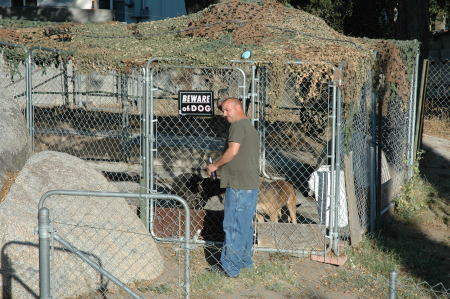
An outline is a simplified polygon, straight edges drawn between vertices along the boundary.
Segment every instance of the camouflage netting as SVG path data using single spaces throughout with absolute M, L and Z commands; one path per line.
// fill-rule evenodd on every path
M 389 86 L 394 86 L 400 95 L 408 94 L 410 75 L 418 45 L 417 41 L 386 41 L 355 38 L 345 36 L 335 31 L 319 18 L 300 10 L 286 7 L 274 1 L 248 1 L 230 0 L 210 7 L 195 14 L 159 21 L 131 24 L 113 22 L 102 24 L 42 24 L 38 27 L 26 28 L 23 21 L 13 28 L 14 22 L 8 21 L 7 27 L 0 25 L 0 41 L 23 45 L 27 47 L 38 46 L 68 51 L 67 58 L 71 59 L 78 71 L 87 72 L 91 71 L 104 72 L 115 70 L 126 72 L 138 66 L 144 66 L 149 58 L 156 57 L 181 58 L 184 65 L 209 66 L 229 66 L 231 60 L 238 60 L 244 50 L 252 50 L 251 59 L 261 64 L 266 64 L 280 81 L 295 69 L 298 83 L 307 78 L 312 84 L 335 78 L 342 78 L 345 101 L 351 101 L 358 98 L 363 82 L 368 81 L 372 69 L 376 72 L 371 75 L 376 77 L 381 73 Z M 62 57 L 50 56 L 35 58 L 42 63 L 59 62 Z M 286 68 L 287 61 L 302 61 L 306 64 L 292 64 Z M 12 60 L 18 60 L 20 55 L 3 55 Z M 334 68 L 343 66 L 343 78 Z M 314 96 L 315 88 L 311 88 L 309 96 Z M 379 53 L 379 60 L 375 59 L 374 50 Z

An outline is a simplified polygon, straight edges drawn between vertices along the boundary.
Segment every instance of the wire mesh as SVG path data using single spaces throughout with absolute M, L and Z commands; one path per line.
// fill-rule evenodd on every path
M 436 118 L 447 122 L 450 118 L 450 63 L 440 62 L 434 62 L 429 64 L 427 86 L 426 101 L 424 113 L 425 118 Z
M 219 182 L 208 178 L 205 169 L 208 155 L 216 159 L 224 147 L 228 125 L 224 119 L 217 115 L 219 99 L 226 96 L 231 97 L 242 98 L 245 84 L 244 74 L 239 70 L 235 69 L 176 67 L 168 67 L 161 64 L 152 69 L 152 80 L 149 84 L 152 88 L 153 108 L 153 116 L 156 134 L 153 152 L 154 154 L 152 169 L 154 185 L 150 187 L 155 191 L 176 194 L 185 199 L 192 210 L 192 217 L 191 221 L 193 237 L 202 240 L 215 241 L 220 240 L 221 234 L 217 232 L 223 216 L 222 190 L 219 186 Z M 178 109 L 178 90 L 195 90 L 212 91 L 214 96 L 214 116 L 180 116 Z M 157 237 L 164 239 L 178 236 L 183 225 L 173 220 L 178 218 L 179 211 L 174 203 L 167 202 L 162 206 L 154 206 L 153 225 L 153 231 Z M 206 226 L 205 221 L 212 231 L 200 233 L 202 227 Z
M 258 65 L 253 78 L 245 79 L 250 69 L 191 67 L 177 67 L 160 64 L 153 65 L 150 86 L 152 105 L 151 123 L 155 132 L 151 154 L 153 159 L 143 159 L 141 141 L 143 137 L 142 116 L 145 98 L 142 73 L 136 70 L 126 74 L 79 74 L 70 62 L 48 63 L 50 56 L 57 52 L 34 49 L 33 54 L 32 95 L 35 151 L 50 150 L 66 152 L 84 159 L 123 191 L 136 191 L 142 183 L 142 168 L 151 161 L 152 184 L 147 192 L 176 194 L 187 200 L 191 210 L 191 238 L 204 250 L 195 250 L 191 267 L 199 292 L 207 284 L 203 279 L 209 266 L 218 263 L 223 239 L 223 191 L 216 182 L 208 178 L 204 170 L 208 156 L 217 157 L 224 148 L 228 125 L 218 112 L 218 100 L 226 96 L 233 96 L 245 100 L 248 114 L 255 112 L 255 123 L 261 137 L 261 193 L 254 239 L 256 251 L 286 252 L 306 255 L 316 252 L 324 252 L 329 244 L 328 235 L 332 221 L 329 185 L 336 174 L 331 172 L 333 128 L 332 120 L 336 115 L 332 105 L 334 85 L 324 79 L 313 86 L 317 92 L 311 93 L 312 84 L 310 80 L 288 71 L 282 82 L 263 65 Z M 117 250 L 121 247 L 142 262 L 134 248 L 120 242 L 127 238 L 151 240 L 145 229 L 150 229 L 154 239 L 176 241 L 183 235 L 186 220 L 180 206 L 173 200 L 150 201 L 150 225 L 142 230 L 137 214 L 147 221 L 146 201 L 128 203 L 132 208 L 131 215 L 124 215 L 125 205 L 98 203 L 98 208 L 91 210 L 81 203 L 75 215 L 62 220 L 55 219 L 64 213 L 64 205 L 56 206 L 58 216 L 53 219 L 60 232 L 89 252 L 99 252 L 91 259 L 113 259 L 116 253 L 107 253 L 106 239 L 116 244 L 110 248 Z M 336 145 L 342 149 L 339 161 L 343 165 L 347 154 L 351 151 L 358 222 L 364 229 L 369 225 L 369 161 L 371 98 L 371 82 L 365 82 L 360 99 L 354 107 L 344 106 L 342 143 Z M 411 104 L 394 93 L 383 105 L 382 154 L 389 175 L 398 190 L 407 176 L 408 140 Z M 178 90 L 209 90 L 214 92 L 215 114 L 209 117 L 180 116 L 178 109 Z M 17 73 L 1 72 L 3 87 L 21 103 L 26 97 L 25 66 L 19 62 Z M 179 273 L 184 262 L 179 245 L 158 242 L 164 260 L 176 261 L 170 269 Z M 349 211 L 345 209 L 349 202 L 342 201 L 336 204 L 339 210 L 338 231 L 341 240 L 348 240 Z M 145 266 L 139 263 L 129 263 L 126 255 L 115 266 L 126 278 Z M 93 280 L 87 284 L 101 289 L 93 294 L 104 296 L 111 285 L 86 268 L 86 272 Z M 132 285 L 138 290 L 158 292 L 166 287 L 138 279 Z M 341 200 L 348 198 L 345 176 L 342 168 L 339 187 Z M 120 221 L 107 220 L 100 225 L 106 211 L 118 214 Z M 57 274 L 55 284 L 65 284 L 64 275 Z M 75 275 L 66 279 L 76 286 L 80 278 Z M 247 96 L 246 81 L 251 81 L 249 90 L 254 90 L 255 94 Z M 249 111 L 253 103 L 257 111 Z M 54 252 L 62 249 L 56 245 Z M 68 260 L 71 267 L 75 261 Z M 445 106 L 445 100 L 438 105 Z
M 256 73 L 257 91 L 258 127 L 261 137 L 261 171 L 263 178 L 258 205 L 257 248 L 271 248 L 280 251 L 284 250 L 309 252 L 316 251 L 324 251 L 326 229 L 330 226 L 329 219 L 330 200 L 331 144 L 332 91 L 327 80 L 316 83 L 317 93 L 310 96 L 311 82 L 292 71 L 285 76 L 286 80 L 280 84 L 274 74 L 265 67 L 260 67 Z M 302 72 L 301 66 L 295 71 Z
M 408 177 L 408 172 L 409 168 L 408 157 L 409 144 L 408 139 L 408 131 L 409 121 L 408 116 L 410 107 L 407 99 L 402 99 L 399 95 L 392 93 L 388 100 L 383 105 L 381 133 L 381 148 L 385 155 L 387 163 L 389 166 L 389 172 L 392 182 L 392 189 L 393 194 L 397 194 L 404 182 Z
M 370 81 L 366 81 L 361 90 L 361 95 L 358 101 L 353 103 L 344 104 L 343 137 L 342 151 L 343 155 L 342 160 L 342 165 L 344 165 L 344 159 L 349 159 L 351 152 L 351 169 L 347 169 L 348 174 L 352 176 L 353 188 L 354 195 L 356 199 L 357 219 L 362 230 L 368 230 L 369 226 L 369 215 L 370 199 L 369 195 L 370 177 L 370 148 L 372 140 L 371 123 L 371 117 L 372 109 L 371 105 L 372 93 L 372 85 Z
M 95 73 L 85 74 L 78 73 L 70 62 L 64 61 L 58 64 L 46 65 L 45 60 L 50 55 L 58 55 L 58 53 L 39 50 L 33 50 L 33 59 L 32 92 L 34 139 L 34 148 L 35 152 L 46 150 L 65 152 L 89 161 L 93 167 L 103 172 L 110 180 L 115 181 L 122 191 L 138 191 L 139 187 L 141 171 L 141 113 L 143 95 L 142 74 L 136 70 L 128 74 L 99 74 Z
M 165 291 L 175 297 L 186 295 L 184 289 L 186 281 L 184 266 L 186 262 L 185 255 L 181 251 L 180 243 L 169 247 L 159 244 L 149 235 L 144 223 L 129 206 L 125 198 L 70 195 L 59 195 L 50 196 L 45 205 L 50 211 L 50 217 L 53 229 L 59 237 L 52 240 L 51 255 L 51 292 L 53 297 L 62 298 L 103 298 L 112 296 L 128 298 L 128 294 L 121 290 L 107 278 L 82 261 L 63 243 L 57 240 L 62 239 L 98 266 L 104 269 L 117 278 L 139 296 L 150 295 L 161 285 L 159 281 L 162 277 L 170 275 L 172 279 L 170 288 Z M 176 257 L 176 263 L 167 263 L 167 255 L 172 255 Z

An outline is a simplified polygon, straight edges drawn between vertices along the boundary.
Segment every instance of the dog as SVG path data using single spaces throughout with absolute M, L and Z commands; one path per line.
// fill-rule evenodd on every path
M 281 217 L 281 208 L 286 205 L 289 211 L 289 222 L 293 223 L 297 223 L 296 206 L 297 201 L 296 192 L 293 186 L 285 180 L 277 180 L 272 182 L 262 182 L 260 186 L 260 190 L 257 205 L 257 209 L 256 217 L 258 222 L 264 222 L 264 215 L 268 215 L 271 222 L 278 222 L 279 217 Z
M 220 180 L 216 180 L 209 178 L 203 178 L 200 174 L 192 173 L 185 173 L 178 176 L 173 179 L 172 193 L 173 193 L 185 199 L 190 209 L 203 209 L 208 201 L 211 197 L 218 196 L 221 202 L 223 201 L 222 195 L 225 193 L 225 189 L 220 188 Z

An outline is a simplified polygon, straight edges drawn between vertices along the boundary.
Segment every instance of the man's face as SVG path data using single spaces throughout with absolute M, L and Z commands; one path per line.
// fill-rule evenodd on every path
M 222 111 L 225 119 L 230 123 L 234 122 L 236 119 L 237 113 L 236 104 L 231 101 L 225 101 L 222 105 Z

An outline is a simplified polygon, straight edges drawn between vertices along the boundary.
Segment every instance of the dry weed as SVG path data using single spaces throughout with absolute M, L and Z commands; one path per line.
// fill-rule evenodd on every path
M 15 181 L 16 178 L 19 172 L 20 171 L 15 171 L 17 172 L 7 172 L 6 174 L 6 178 L 0 192 L 0 204 L 5 199 L 11 187 Z

